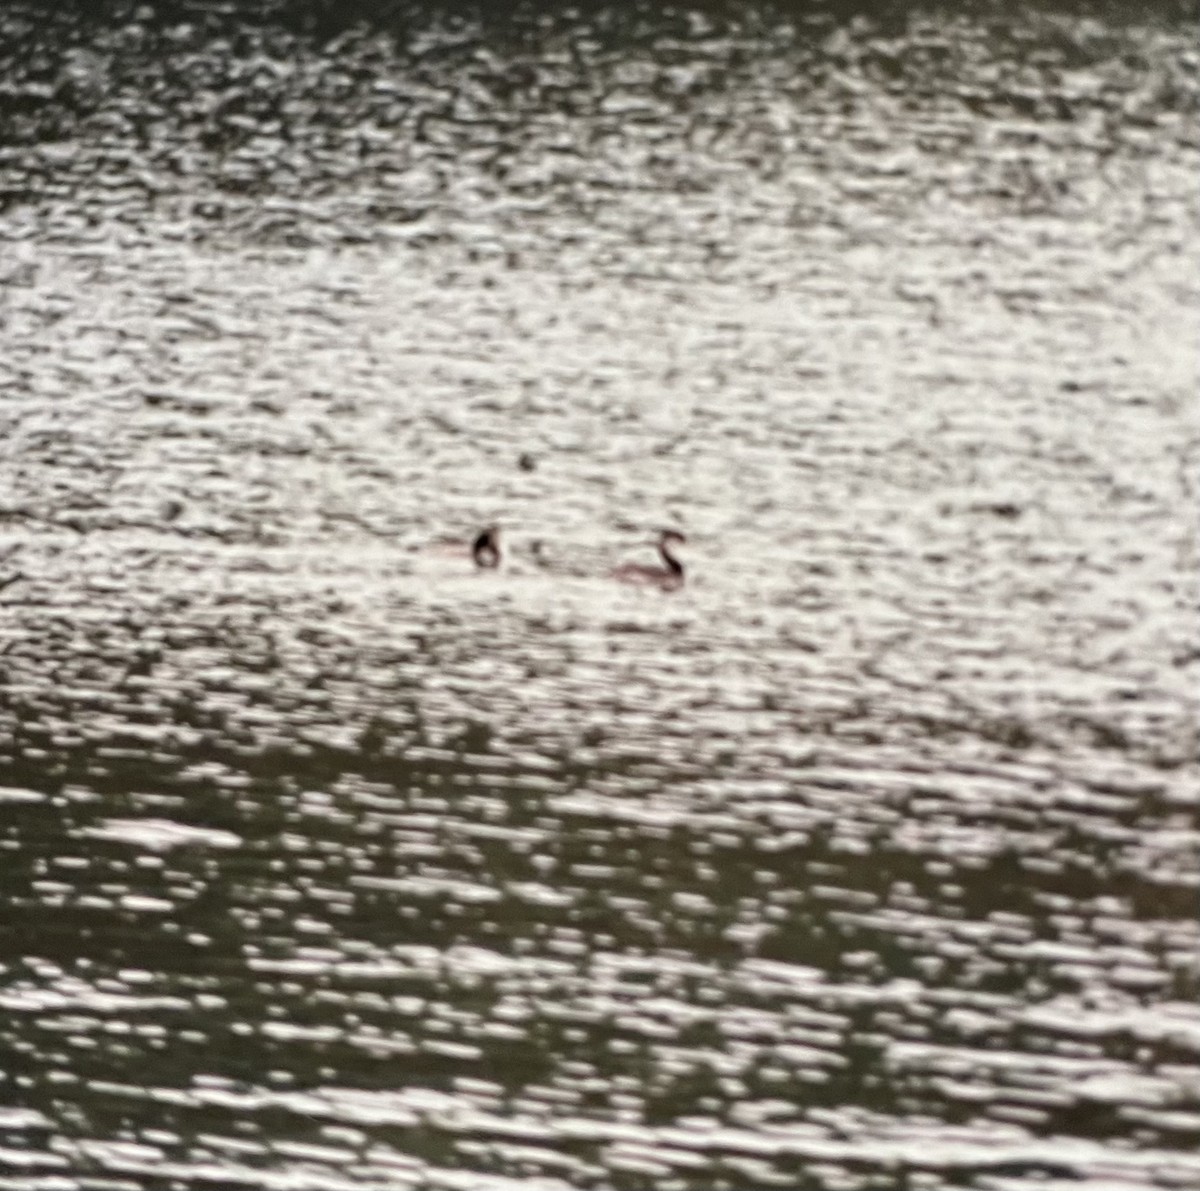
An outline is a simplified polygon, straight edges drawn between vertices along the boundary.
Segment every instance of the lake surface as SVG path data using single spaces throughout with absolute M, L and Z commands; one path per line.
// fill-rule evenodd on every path
M 1182 8 L 702 6 L 464 6 L 7 4 L 0 37 L 0 1191 L 179 1191 L 190 1188 L 677 1191 L 1200 1187 L 1200 629 L 1196 550 L 1200 447 L 1200 55 L 1195 14 Z M 649 563 L 662 527 L 686 532 L 687 584 L 668 592 L 614 582 L 613 567 Z M 488 523 L 501 525 L 504 565 L 476 572 L 464 547 Z

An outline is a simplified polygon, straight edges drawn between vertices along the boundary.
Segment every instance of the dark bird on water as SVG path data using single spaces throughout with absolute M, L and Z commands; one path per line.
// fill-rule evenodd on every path
M 471 554 L 476 566 L 482 569 L 498 568 L 501 558 L 499 542 L 500 530 L 495 526 L 490 526 L 481 530 L 474 539 L 471 549 Z
M 613 577 L 623 582 L 656 586 L 664 590 L 670 590 L 682 586 L 684 579 L 684 567 L 672 551 L 673 547 L 686 544 L 686 536 L 677 530 L 663 530 L 658 539 L 657 546 L 662 562 L 661 567 L 633 563 L 622 565 L 613 572 Z

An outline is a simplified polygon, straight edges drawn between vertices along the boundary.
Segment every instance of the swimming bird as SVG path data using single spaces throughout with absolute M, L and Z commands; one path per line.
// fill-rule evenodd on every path
M 663 566 L 651 566 L 633 563 L 620 566 L 613 573 L 613 577 L 623 582 L 657 586 L 664 590 L 672 590 L 682 586 L 684 579 L 684 566 L 672 552 L 672 547 L 686 544 L 686 536 L 677 530 L 664 530 L 659 535 L 657 546 Z
M 474 539 L 471 548 L 471 554 L 476 566 L 482 569 L 498 568 L 501 558 L 499 541 L 500 531 L 497 526 L 490 526 L 481 530 Z

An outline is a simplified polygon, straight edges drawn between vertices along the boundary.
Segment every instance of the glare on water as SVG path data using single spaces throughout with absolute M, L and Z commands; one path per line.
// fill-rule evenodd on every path
M 182 5 L 92 15 L 20 5 L 0 17 L 0 420 L 0 896 L 0 1186 L 7 1188 L 845 1188 L 1190 1187 L 1200 1184 L 1200 986 L 1196 565 L 1197 86 L 1194 24 L 1167 7 L 1133 17 L 1036 8 L 840 12 L 781 7 L 519 9 L 488 20 L 454 9 L 361 6 L 352 19 L 299 4 L 243 11 Z M 662 530 L 683 532 L 681 584 L 614 582 L 654 563 Z M 469 545 L 484 526 L 500 527 L 501 566 L 477 569 Z

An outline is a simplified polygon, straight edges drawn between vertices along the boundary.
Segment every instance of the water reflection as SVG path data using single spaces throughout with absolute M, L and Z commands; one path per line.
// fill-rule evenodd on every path
M 1 16 L 2 379 L 10 463 L 0 503 L 0 896 L 0 1143 L 11 1186 L 817 1187 L 1189 1186 L 1200 1178 L 1194 622 L 1186 504 L 1197 439 L 1183 416 L 1195 383 L 1196 264 L 1193 27 L 1164 9 L 1137 21 L 1105 14 L 586 8 L 479 14 L 288 6 L 251 12 L 184 6 L 91 13 L 23 7 Z M 671 592 L 622 586 L 611 575 L 666 524 L 687 532 L 687 584 Z M 504 526 L 504 565 L 478 573 L 465 546 L 488 523 Z

